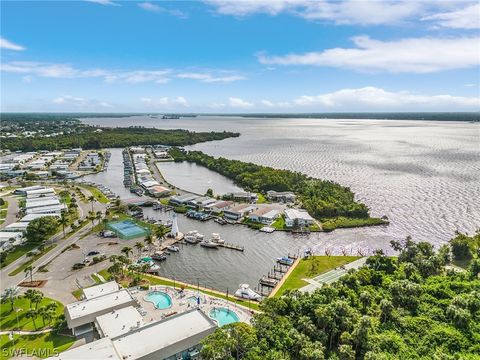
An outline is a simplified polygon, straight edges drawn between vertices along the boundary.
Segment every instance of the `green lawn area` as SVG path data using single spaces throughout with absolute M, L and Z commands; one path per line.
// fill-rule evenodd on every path
M 257 204 L 261 204 L 268 203 L 268 202 L 264 195 L 260 193 L 257 193 L 258 201 L 257 199 Z
M 75 341 L 75 337 L 60 335 L 52 332 L 50 333 L 35 335 L 14 335 L 13 341 L 10 340 L 8 335 L 0 335 L 0 346 L 2 350 L 0 353 L 0 359 L 8 359 L 14 356 L 16 353 L 24 355 L 28 354 L 28 358 L 35 357 L 44 358 L 53 356 L 68 349 Z
M 8 208 L 8 201 L 4 201 L 2 205 L 0 205 L 0 209 L 3 210 Z
M 278 230 L 284 230 L 285 228 L 285 219 L 283 215 L 280 215 L 271 226 L 272 227 Z
M 22 296 L 14 300 L 14 310 L 15 311 L 11 311 L 11 306 L 9 302 L 0 304 L 0 328 L 2 331 L 16 329 L 17 327 L 17 313 L 15 309 L 21 309 L 18 313 L 18 325 L 21 330 L 26 331 L 34 331 L 35 329 L 31 318 L 26 318 L 26 311 L 30 309 L 30 301 Z M 41 302 L 39 303 L 38 308 L 45 306 L 52 302 L 57 303 L 56 313 L 57 317 L 63 314 L 63 305 L 58 301 L 48 298 L 43 298 Z M 42 317 L 40 315 L 34 320 L 38 330 L 44 327 Z M 56 323 L 54 318 L 51 323 L 52 324 Z M 49 326 L 47 322 L 45 326 Z
M 34 244 L 27 244 L 19 246 L 18 246 L 13 249 L 13 250 L 8 252 L 5 261 L 0 265 L 0 269 L 8 265 L 13 262 L 26 253 L 30 251 L 36 247 L 38 245 Z
M 157 285 L 174 286 L 174 280 L 164 280 L 150 275 L 140 274 L 142 278 L 149 280 L 151 285 Z M 228 296 L 228 300 L 248 308 L 249 306 L 249 302 L 244 300 L 237 299 L 232 296 Z M 204 290 L 199 291 L 208 295 L 224 299 L 227 297 L 210 291 Z M 111 277 L 107 270 L 105 269 L 98 272 L 104 279 L 108 281 Z M 259 310 L 259 304 L 255 302 L 250 302 L 250 308 L 255 310 Z M 195 290 L 198 289 L 194 286 L 186 286 L 187 289 Z M 175 284 L 176 287 L 180 287 L 177 281 Z
M 17 268 L 10 273 L 9 272 L 9 276 L 13 276 L 16 275 L 21 272 L 38 259 L 40 258 L 53 249 L 56 245 L 57 244 L 53 244 L 46 247 L 38 254 L 34 256 L 29 258 L 29 260 L 25 262 Z
M 351 262 L 359 258 L 358 256 L 314 256 L 307 259 L 301 259 L 299 263 L 275 295 L 275 297 L 280 297 L 285 291 L 300 288 L 309 284 L 302 278 L 312 278 L 340 266 Z
M 109 203 L 109 201 L 103 193 L 97 188 L 92 186 L 84 185 L 83 187 L 90 191 L 95 198 L 95 199 L 101 203 L 105 203 L 103 204 Z
M 352 228 L 357 227 L 372 226 L 388 224 L 388 221 L 378 218 L 350 218 L 341 217 L 333 219 L 325 219 L 322 223 L 322 227 L 324 231 L 332 231 L 337 228 Z

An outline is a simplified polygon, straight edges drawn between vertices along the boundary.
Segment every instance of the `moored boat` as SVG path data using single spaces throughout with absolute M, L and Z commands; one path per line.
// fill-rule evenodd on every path
M 167 255 L 163 252 L 159 251 L 157 251 L 150 257 L 154 260 L 158 261 L 162 261 L 167 259 Z
M 179 252 L 179 248 L 178 247 L 174 245 L 171 245 L 167 247 L 167 250 L 173 252 Z
M 260 301 L 263 297 L 250 288 L 248 284 L 240 284 L 239 289 L 235 292 L 235 296 L 241 298 L 247 299 L 249 300 Z
M 274 279 L 263 276 L 259 281 L 260 284 L 266 286 L 271 287 L 275 287 L 277 285 L 278 281 Z
M 293 265 L 294 261 L 294 259 L 292 259 L 287 256 L 282 256 L 284 257 L 277 258 L 277 262 L 283 265 L 285 265 L 289 266 Z
M 219 245 L 219 244 L 209 240 L 204 240 L 199 244 L 202 246 L 208 248 L 212 248 L 217 249 Z

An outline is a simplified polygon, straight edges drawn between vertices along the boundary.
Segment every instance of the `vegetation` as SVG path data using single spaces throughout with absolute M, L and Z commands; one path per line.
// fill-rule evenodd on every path
M 225 132 L 193 132 L 185 130 L 164 130 L 152 128 L 136 127 L 114 128 L 100 128 L 89 126 L 84 126 L 81 130 L 75 133 L 64 133 L 56 136 L 46 137 L 42 135 L 31 137 L 3 138 L 1 146 L 2 149 L 29 151 L 47 149 L 68 148 L 99 149 L 113 147 L 125 147 L 137 145 L 149 145 L 162 144 L 174 146 L 185 146 L 207 141 L 220 140 L 231 137 L 238 137 L 239 133 Z
M 262 313 L 255 315 L 251 326 L 244 324 L 232 324 L 218 329 L 203 341 L 202 359 L 299 359 L 360 359 L 478 359 L 480 352 L 480 268 L 471 263 L 468 271 L 461 272 L 448 270 L 444 266 L 450 259 L 450 247 L 444 246 L 436 253 L 431 244 L 425 242 L 415 243 L 408 238 L 400 242 L 392 242 L 392 246 L 399 254 L 397 259 L 385 256 L 381 250 L 368 259 L 366 266 L 356 271 L 352 270 L 335 283 L 321 288 L 310 294 L 293 291 L 280 298 L 270 298 L 261 303 Z
M 455 237 L 449 241 L 452 251 L 453 263 L 461 267 L 467 267 L 472 261 L 477 261 L 480 257 L 480 230 L 475 235 L 471 237 L 465 234 L 457 233 Z
M 93 186 L 84 185 L 83 187 L 84 187 L 91 193 L 95 200 L 99 202 L 104 204 L 109 203 L 109 201 L 103 193 L 97 188 Z M 89 201 L 91 200 L 86 200 Z
M 336 223 L 331 220 L 339 217 L 351 219 L 349 226 L 360 226 L 386 223 L 386 221 L 379 219 L 372 220 L 369 215 L 369 209 L 365 204 L 355 201 L 353 192 L 348 187 L 344 187 L 334 182 L 312 178 L 304 174 L 287 170 L 276 169 L 255 164 L 221 158 L 215 158 L 198 151 L 185 152 L 178 149 L 172 149 L 169 154 L 177 161 L 188 161 L 204 166 L 233 180 L 236 184 L 249 191 L 265 194 L 269 190 L 295 192 L 298 196 L 300 204 L 315 218 L 321 220 L 328 220 L 330 228 Z M 339 221 L 339 225 L 346 222 Z
M 37 254 L 33 255 L 30 259 L 8 274 L 10 276 L 14 276 L 28 268 L 30 266 L 37 260 L 53 249 L 56 245 L 57 244 L 53 244 L 46 247 L 43 247 Z
M 2 350 L 0 354 L 0 359 L 8 359 L 17 355 L 32 357 L 44 358 L 52 356 L 64 351 L 71 347 L 75 341 L 75 337 L 69 336 L 61 335 L 56 332 L 49 332 L 49 333 L 34 335 L 14 335 L 12 340 L 10 340 L 9 335 L 0 335 L 0 346 Z
M 322 224 L 322 229 L 325 231 L 331 231 L 337 228 L 347 228 L 367 226 L 373 226 L 386 224 L 386 220 L 378 218 L 361 218 L 363 219 L 353 218 L 340 217 L 332 219 L 325 220 Z
M 58 222 L 56 218 L 52 216 L 45 216 L 33 220 L 28 224 L 26 232 L 25 237 L 29 243 L 34 243 L 39 244 L 44 242 L 50 238 L 51 236 L 55 234 L 58 228 Z
M 11 330 L 34 331 L 53 326 L 58 321 L 60 321 L 63 314 L 63 306 L 60 302 L 44 297 L 42 293 L 38 290 L 28 289 L 24 295 L 20 296 L 16 293 L 13 297 L 13 304 L 10 296 L 3 296 L 0 311 L 0 328 L 2 331 Z M 18 324 L 17 322 L 18 315 Z
M 301 259 L 299 263 L 274 296 L 278 297 L 282 295 L 287 291 L 297 289 L 309 284 L 302 279 L 307 278 L 312 278 L 343 265 L 351 262 L 359 258 L 358 256 L 311 256 L 305 259 Z
M 2 268 L 12 263 L 19 258 L 33 249 L 37 246 L 37 244 L 29 243 L 26 244 L 14 247 L 13 249 L 7 252 L 3 252 L 1 253 L 6 255 L 4 257 L 0 257 L 1 262 L 0 263 L 0 268 Z

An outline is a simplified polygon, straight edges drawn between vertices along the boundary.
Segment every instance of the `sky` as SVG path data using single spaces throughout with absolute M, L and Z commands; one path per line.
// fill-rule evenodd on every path
M 450 0 L 395 1 L 387 0 L 332 0 L 182 1 L 126 1 L 104 0 L 74 1 L 1 1 L 0 54 L 1 112 L 60 112 L 231 113 L 266 112 L 273 113 L 411 111 L 480 111 L 480 4 L 476 1 Z

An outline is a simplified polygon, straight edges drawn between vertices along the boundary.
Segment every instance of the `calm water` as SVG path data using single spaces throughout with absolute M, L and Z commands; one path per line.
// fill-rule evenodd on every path
M 168 162 L 157 163 L 157 164 L 166 181 L 181 189 L 202 195 L 206 193 L 209 188 L 213 189 L 215 195 L 220 195 L 232 192 L 242 191 L 242 189 L 234 184 L 231 180 L 206 168 L 193 163 L 184 162 L 180 163 Z
M 370 206 L 373 216 L 387 215 L 392 223 L 386 227 L 336 230 L 332 233 L 295 237 L 279 232 L 264 234 L 239 226 L 221 226 L 212 222 L 202 223 L 179 216 L 178 221 L 181 232 L 196 229 L 208 236 L 213 232 L 219 232 L 227 241 L 245 245 L 245 254 L 225 249 L 213 250 L 187 244 L 160 266 L 164 275 L 224 290 L 228 288 L 234 290 L 241 283 L 246 282 L 255 285 L 260 277 L 273 266 L 275 258 L 289 252 L 296 252 L 311 246 L 318 254 L 328 249 L 337 253 L 345 252 L 355 254 L 358 250 L 371 251 L 376 248 L 383 248 L 390 252 L 389 243 L 392 239 L 402 239 L 410 234 L 416 241 L 425 240 L 438 246 L 448 240 L 456 230 L 471 232 L 480 227 L 480 193 L 479 128 L 478 124 L 454 122 L 367 120 L 253 119 L 202 117 L 174 120 L 139 117 L 108 119 L 88 119 L 89 123 L 107 126 L 122 126 L 139 125 L 163 128 L 180 128 L 202 131 L 234 130 L 243 134 L 238 138 L 200 144 L 190 147 L 209 154 L 303 172 L 313 176 L 329 179 L 351 187 L 358 199 Z M 122 185 L 121 150 L 113 150 L 108 172 L 90 177 L 92 181 L 101 182 L 121 195 L 132 196 Z M 194 177 L 185 177 L 183 186 L 194 188 L 199 180 Z M 148 209 L 145 215 L 153 217 L 170 216 Z

